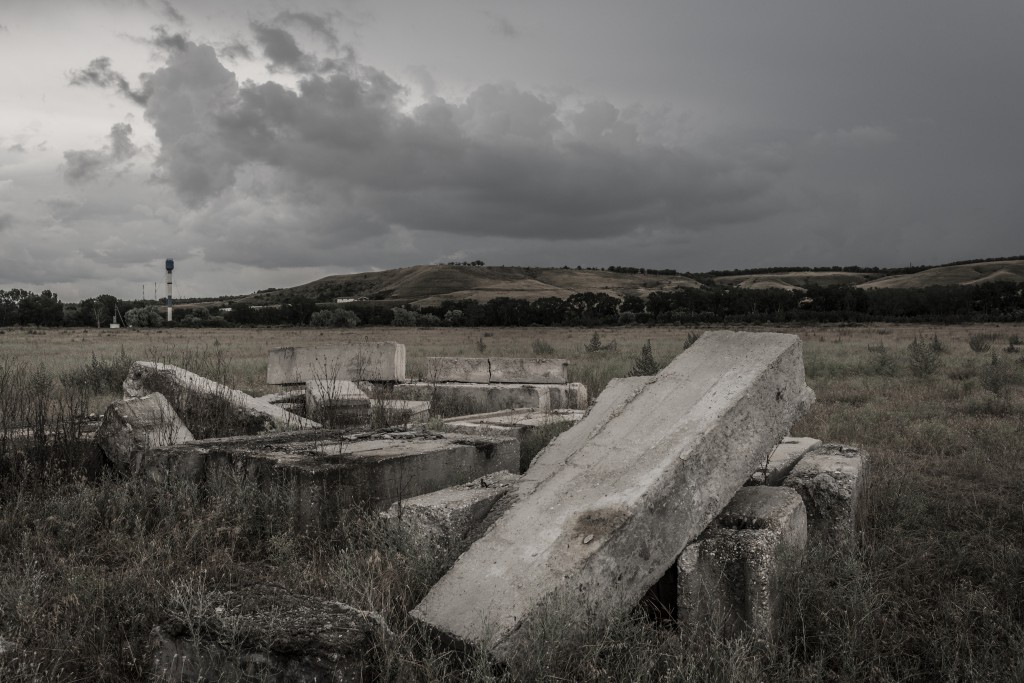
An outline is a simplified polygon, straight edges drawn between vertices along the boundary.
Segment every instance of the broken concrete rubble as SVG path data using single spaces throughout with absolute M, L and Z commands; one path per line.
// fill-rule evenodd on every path
M 154 392 L 142 397 L 123 399 L 112 402 L 107 409 L 102 423 L 93 438 L 108 461 L 118 470 L 128 473 L 137 471 L 142 454 L 152 448 L 190 441 L 194 438 L 162 393 Z
M 858 507 L 864 480 L 863 472 L 867 459 L 866 453 L 856 448 L 835 444 L 826 444 L 807 453 L 793 469 L 783 482 L 783 486 L 790 487 L 800 494 L 806 507 L 811 536 L 820 539 L 852 539 L 859 526 Z
M 620 401 L 602 411 L 603 420 L 586 418 L 554 441 L 537 458 L 547 463 L 521 492 L 528 491 L 467 551 L 410 614 L 457 643 L 488 646 L 498 657 L 508 656 L 517 647 L 517 639 L 547 602 L 572 596 L 616 610 L 627 611 L 719 513 L 814 398 L 805 384 L 800 341 L 795 335 L 710 331 L 656 376 L 618 384 Z
M 745 627 L 768 630 L 777 614 L 781 592 L 779 583 L 783 576 L 801 561 L 807 544 L 807 517 L 802 499 L 791 488 L 759 486 L 741 488 L 723 511 L 698 539 L 684 550 L 677 563 L 678 620 L 681 625 L 694 629 L 716 624 L 728 635 L 735 635 Z
M 406 351 L 404 345 L 393 342 L 356 342 L 337 346 L 307 347 L 286 347 L 271 350 L 268 355 L 267 384 L 301 384 L 311 380 L 332 380 L 337 379 L 387 382 L 404 381 L 406 377 Z
M 263 680 L 286 681 L 361 681 L 368 677 L 366 657 L 376 641 L 389 630 L 381 616 L 337 602 L 294 593 L 274 585 L 256 585 L 233 590 L 209 591 L 196 604 L 174 610 L 169 621 L 153 628 L 150 637 L 151 664 L 149 681 L 238 681 Z
M 356 424 L 365 423 L 368 419 L 370 408 L 370 398 L 350 380 L 332 380 L 318 379 L 306 381 L 305 398 L 305 406 L 306 414 L 322 423 L 332 426 L 338 426 L 342 424 Z
M 520 408 L 510 410 L 462 416 L 447 419 L 443 422 L 445 431 L 473 434 L 491 434 L 512 436 L 521 440 L 525 434 L 554 425 L 573 424 L 580 421 L 585 413 L 581 410 L 556 410 L 548 412 L 537 411 L 529 408 Z
M 317 428 L 319 424 L 296 415 L 280 407 L 175 366 L 161 363 L 138 361 L 133 364 L 123 385 L 125 398 L 138 398 L 154 392 L 162 393 L 184 423 L 196 438 L 245 434 L 254 434 L 265 431 L 280 431 Z
M 389 388 L 391 397 L 403 400 L 431 401 L 434 415 L 451 416 L 493 412 L 518 408 L 529 408 L 540 411 L 567 409 L 585 409 L 587 405 L 587 389 L 582 383 L 558 384 L 507 384 L 411 382 L 402 384 L 396 384 Z M 364 391 L 372 390 L 373 384 L 368 382 L 359 384 Z
M 773 450 L 766 463 L 755 471 L 747 482 L 747 486 L 760 485 L 777 486 L 781 484 L 785 478 L 804 455 L 821 444 L 821 440 L 804 437 L 787 437 Z
M 504 357 L 476 358 L 451 357 L 426 357 L 424 380 L 431 382 L 542 384 L 566 384 L 568 380 L 568 361 L 563 359 L 510 358 Z
M 447 435 L 435 432 L 391 429 L 358 433 L 330 430 L 283 433 L 204 440 L 153 449 L 143 456 L 140 469 L 155 481 L 183 481 L 205 486 L 218 485 L 225 481 L 250 481 L 261 487 L 275 486 L 285 495 L 297 526 L 328 524 L 337 519 L 340 510 L 355 503 L 382 508 L 398 500 L 417 496 L 518 466 L 519 442 L 507 437 Z

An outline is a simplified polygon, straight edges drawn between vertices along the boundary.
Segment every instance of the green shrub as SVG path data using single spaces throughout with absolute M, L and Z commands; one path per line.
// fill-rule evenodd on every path
M 535 339 L 532 343 L 532 350 L 535 355 L 548 357 L 553 356 L 556 352 L 554 347 L 549 343 L 540 339 Z
M 915 337 L 907 349 L 908 354 L 909 366 L 913 374 L 918 377 L 925 377 L 933 375 L 939 369 L 939 360 L 938 353 L 932 344 L 927 343 L 919 337 Z
M 630 376 L 647 376 L 656 374 L 660 371 L 661 367 L 653 357 L 651 342 L 649 338 L 642 347 L 639 355 L 635 358 L 631 369 L 629 373 Z
M 979 333 L 977 334 L 971 334 L 968 340 L 968 344 L 971 350 L 975 352 L 986 352 L 990 350 L 995 337 L 994 335 L 987 333 Z

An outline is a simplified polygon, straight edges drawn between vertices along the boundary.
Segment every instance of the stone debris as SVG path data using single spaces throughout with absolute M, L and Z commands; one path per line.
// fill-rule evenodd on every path
M 685 547 L 716 517 L 814 398 L 805 384 L 800 340 L 795 335 L 710 331 L 660 373 L 639 383 L 621 383 L 618 388 L 623 400 L 603 411 L 604 421 L 587 417 L 538 454 L 548 474 L 519 489 L 527 490 L 481 539 L 474 543 L 410 614 L 456 643 L 487 646 L 500 659 L 515 650 L 518 638 L 548 601 L 573 598 L 622 612 L 630 609 L 676 560 Z
M 521 440 L 525 434 L 557 424 L 574 424 L 582 419 L 584 414 L 584 410 L 558 410 L 547 412 L 536 411 L 528 408 L 516 409 L 450 418 L 444 421 L 444 429 L 448 431 L 471 434 L 491 434 L 512 436 Z
M 371 399 L 371 411 L 381 413 L 381 423 L 394 425 L 401 424 L 420 424 L 428 421 L 431 416 L 431 403 L 427 401 L 418 401 L 381 398 L 379 399 Z
M 255 434 L 266 431 L 282 431 L 317 428 L 319 423 L 298 416 L 280 407 L 175 366 L 161 363 L 138 361 L 133 364 L 123 385 L 124 398 L 138 398 L 154 392 L 162 393 L 184 423 L 196 438 L 245 434 Z
M 563 359 L 545 359 L 500 357 L 480 358 L 446 357 L 426 357 L 424 380 L 433 383 L 439 382 L 537 384 L 568 384 L 568 361 Z
M 864 469 L 868 460 L 867 454 L 856 448 L 835 444 L 826 444 L 807 453 L 784 480 L 783 485 L 794 489 L 801 495 L 807 510 L 808 523 L 811 535 L 820 539 L 851 539 L 859 528 L 858 510 L 864 479 Z
M 265 680 L 297 682 L 330 681 L 363 681 L 371 678 L 366 657 L 380 637 L 390 632 L 382 616 L 337 602 L 290 592 L 277 585 L 256 585 L 234 590 L 212 590 L 204 594 L 194 607 L 174 609 L 168 621 L 153 628 L 150 635 L 151 662 L 149 680 L 179 683 L 183 681 L 236 681 Z
M 805 437 L 786 437 L 772 452 L 766 464 L 753 473 L 747 483 L 748 486 L 762 485 L 775 486 L 781 485 L 784 480 L 803 456 L 808 452 L 821 445 L 821 440 Z
M 780 606 L 780 580 L 803 559 L 807 542 L 807 516 L 802 499 L 791 488 L 759 486 L 741 488 L 726 508 L 695 542 L 686 547 L 677 563 L 678 622 L 685 628 L 718 626 L 728 635 L 737 635 L 743 628 L 770 629 Z
M 497 501 L 514 489 L 519 477 L 511 472 L 502 471 L 465 484 L 447 488 L 394 503 L 384 515 L 408 530 L 411 536 L 456 552 L 461 552 L 480 529 Z
M 587 389 L 582 383 L 559 384 L 510 384 L 410 382 L 389 387 L 391 397 L 402 400 L 430 401 L 434 414 L 448 416 L 487 413 L 519 408 L 528 408 L 543 412 L 565 409 L 585 409 L 587 405 Z M 372 382 L 359 383 L 364 391 L 372 390 Z
M 370 409 L 370 398 L 351 380 L 328 380 L 318 379 L 307 381 L 305 391 L 305 409 L 307 414 L 321 422 L 335 426 L 341 423 L 366 423 Z
M 156 447 L 192 441 L 194 437 L 162 393 L 154 392 L 142 397 L 117 400 L 110 404 L 94 437 L 96 443 L 108 461 L 119 471 L 133 473 L 138 470 L 142 454 Z
M 519 443 L 510 437 L 464 436 L 417 430 L 386 430 L 351 433 L 332 429 L 203 440 L 154 449 L 143 456 L 140 470 L 157 482 L 184 481 L 209 487 L 224 481 L 253 480 L 259 487 L 276 486 L 287 496 L 297 527 L 331 524 L 343 509 L 354 504 L 385 508 L 398 501 L 470 481 L 499 471 L 516 469 L 519 461 Z
M 403 344 L 392 342 L 356 342 L 335 346 L 309 347 L 286 347 L 271 350 L 268 354 L 267 384 L 301 384 L 311 380 L 365 380 L 379 382 L 403 382 L 406 377 L 406 350 Z

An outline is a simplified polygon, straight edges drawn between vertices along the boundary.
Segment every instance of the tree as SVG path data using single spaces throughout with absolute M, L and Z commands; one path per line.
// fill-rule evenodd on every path
M 629 373 L 629 376 L 645 376 L 657 374 L 661 368 L 653 356 L 651 344 L 649 338 L 641 349 L 639 356 L 635 358 L 632 368 Z

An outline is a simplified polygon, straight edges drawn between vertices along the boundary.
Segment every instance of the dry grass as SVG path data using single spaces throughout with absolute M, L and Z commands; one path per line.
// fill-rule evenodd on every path
M 787 588 L 785 626 L 780 632 L 723 640 L 709 627 L 682 634 L 639 619 L 580 613 L 575 605 L 556 606 L 531 636 L 528 648 L 502 669 L 493 669 L 483 654 L 458 659 L 432 643 L 406 615 L 450 558 L 363 516 L 335 529 L 298 534 L 290 528 L 276 492 L 226 484 L 212 495 L 135 480 L 79 478 L 66 467 L 74 448 L 44 467 L 23 466 L 56 450 L 57 441 L 32 442 L 0 477 L 0 638 L 16 645 L 0 658 L 0 681 L 138 680 L 146 674 L 148 630 L 182 597 L 256 576 L 382 613 L 394 633 L 373 655 L 380 680 L 805 680 L 846 681 L 1021 680 L 1024 676 L 1024 462 L 1024 364 L 1008 348 L 1011 335 L 1024 336 L 1024 326 L 830 327 L 786 329 L 804 338 L 807 375 L 819 401 L 792 432 L 862 446 L 871 454 L 863 537 L 857 545 L 813 548 L 809 570 L 794 577 Z M 161 360 L 221 371 L 241 388 L 262 394 L 266 350 L 276 346 L 387 339 L 407 343 L 411 368 L 427 355 L 534 355 L 533 347 L 572 360 L 571 375 L 596 394 L 612 377 L 625 375 L 647 338 L 660 364 L 681 351 L 692 329 L 659 327 L 597 330 L 608 350 L 586 352 L 593 329 L 418 329 L 299 330 L 47 331 L 46 335 L 7 330 L 0 340 L 0 433 L 43 419 L 52 425 L 73 420 L 75 412 L 109 401 L 122 347 L 127 358 Z M 916 338 L 935 346 L 933 371 L 917 373 L 909 347 Z M 994 334 L 991 351 L 972 352 L 970 339 Z M 0 458 L 13 462 L 11 447 Z

